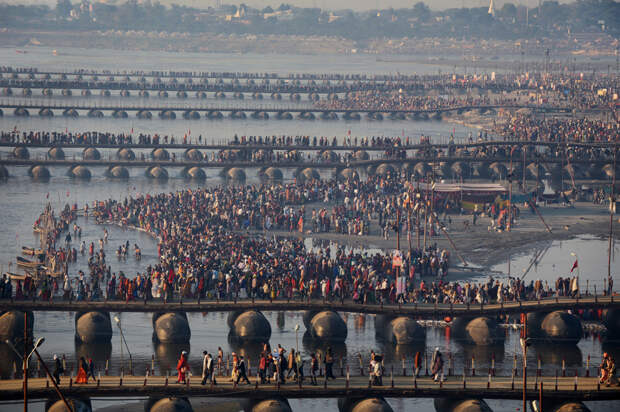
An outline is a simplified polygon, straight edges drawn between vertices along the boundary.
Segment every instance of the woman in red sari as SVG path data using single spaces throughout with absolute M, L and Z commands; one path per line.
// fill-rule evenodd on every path
M 178 383 L 181 383 L 185 384 L 186 382 L 186 375 L 189 371 L 189 365 L 187 359 L 187 353 L 186 351 L 182 351 L 182 353 L 177 365 L 178 377 Z
M 88 383 L 88 379 L 87 374 L 88 366 L 84 357 L 80 357 L 78 371 L 76 379 L 76 384 L 84 384 Z

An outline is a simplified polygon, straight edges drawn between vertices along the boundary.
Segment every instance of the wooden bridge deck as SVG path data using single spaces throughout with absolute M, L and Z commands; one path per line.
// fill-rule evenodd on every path
M 389 374 L 383 378 L 383 386 L 369 386 L 369 377 L 359 376 L 351 377 L 348 386 L 344 376 L 325 383 L 324 378 L 318 378 L 319 382 L 318 386 L 310 386 L 307 379 L 300 387 L 295 381 L 277 387 L 274 383 L 257 385 L 257 376 L 250 377 L 251 383 L 235 385 L 226 377 L 218 378 L 218 385 L 201 385 L 199 376 L 190 377 L 189 384 L 176 384 L 176 377 L 170 376 L 166 385 L 166 377 L 159 376 L 149 377 L 145 380 L 145 376 L 126 376 L 121 380 L 119 376 L 102 376 L 98 382 L 91 381 L 87 384 L 70 383 L 70 377 L 62 378 L 60 389 L 66 397 L 90 396 L 99 398 L 112 397 L 182 396 L 187 397 L 241 397 L 259 399 L 276 397 L 301 398 L 373 397 L 374 396 L 410 398 L 466 397 L 504 399 L 522 399 L 523 395 L 522 379 L 517 378 L 507 377 L 467 376 L 464 384 L 463 376 L 450 376 L 441 384 L 432 381 L 431 377 L 422 377 L 418 378 L 398 376 L 393 378 L 393 387 Z M 539 399 L 542 381 L 542 399 L 580 401 L 611 400 L 620 400 L 620 386 L 608 387 L 597 385 L 598 381 L 596 377 L 579 377 L 575 389 L 575 377 L 558 377 L 556 386 L 556 377 L 544 377 L 537 379 L 533 376 L 528 376 L 526 397 L 531 400 Z M 53 386 L 46 378 L 31 378 L 28 382 L 28 395 L 30 399 L 56 397 Z M 0 400 L 18 400 L 23 398 L 23 380 L 1 380 L 0 385 Z
M 223 312 L 253 310 L 270 311 L 300 311 L 305 310 L 318 311 L 329 310 L 342 312 L 397 315 L 431 318 L 442 318 L 448 316 L 494 316 L 500 314 L 511 314 L 533 312 L 549 312 L 557 310 L 600 309 L 620 308 L 620 298 L 612 296 L 594 296 L 590 295 L 578 299 L 568 298 L 551 298 L 538 301 L 510 302 L 500 304 L 472 305 L 454 304 L 414 304 L 398 305 L 358 304 L 351 301 L 340 302 L 340 301 L 325 302 L 321 300 L 304 301 L 296 300 L 276 300 L 272 302 L 268 300 L 253 300 L 248 299 L 233 301 L 176 301 L 165 303 L 161 301 L 154 302 L 134 301 L 84 301 L 80 302 L 58 301 L 18 301 L 0 300 L 0 311 L 15 310 L 44 311 L 76 311 L 137 312 Z

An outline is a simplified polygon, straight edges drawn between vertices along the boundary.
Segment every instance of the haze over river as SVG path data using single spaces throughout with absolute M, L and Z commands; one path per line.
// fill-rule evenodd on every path
M 417 73 L 437 72 L 437 66 L 376 62 L 374 56 L 310 56 L 210 55 L 182 53 L 125 52 L 75 49 L 59 51 L 59 57 L 44 48 L 27 48 L 28 54 L 16 54 L 13 49 L 0 49 L 2 65 L 17 67 L 35 66 L 42 70 L 100 69 L 205 71 L 303 73 Z M 235 135 L 277 135 L 344 136 L 350 129 L 353 136 L 409 136 L 415 140 L 422 134 L 431 136 L 434 141 L 447 141 L 449 134 L 455 131 L 457 138 L 465 138 L 473 129 L 445 122 L 386 121 L 378 122 L 313 121 L 203 120 L 192 121 L 139 120 L 132 116 L 128 119 L 68 119 L 58 116 L 48 120 L 39 117 L 19 118 L 6 113 L 0 120 L 0 130 L 88 131 L 148 133 L 181 137 L 190 130 L 193 138 L 201 134 L 205 142 L 223 142 Z M 66 203 L 83 205 L 96 199 L 121 198 L 129 195 L 175 191 L 183 188 L 222 184 L 216 170 L 207 170 L 207 183 L 186 182 L 178 177 L 178 170 L 169 170 L 171 178 L 167 183 L 144 178 L 144 169 L 134 168 L 128 181 L 112 181 L 105 178 L 101 168 L 92 168 L 93 178 L 88 182 L 76 181 L 66 177 L 67 168 L 51 168 L 52 178 L 48 183 L 34 182 L 27 176 L 27 167 L 10 167 L 11 179 L 0 184 L 2 206 L 0 213 L 0 263 L 4 272 L 20 251 L 22 245 L 35 246 L 39 244 L 30 227 L 48 200 L 56 210 Z M 74 313 L 35 313 L 34 335 L 47 338 L 40 351 L 47 360 L 54 354 L 65 354 L 72 367 L 79 355 L 93 356 L 98 368 L 102 369 L 106 359 L 110 359 L 110 373 L 118 373 L 121 351 L 118 330 L 115 326 L 111 345 L 77 348 L 74 339 Z M 587 237 L 552 243 L 542 263 L 525 280 L 540 278 L 551 283 L 568 272 L 572 263 L 571 250 L 580 255 L 581 284 L 601 287 L 607 264 L 607 240 Z M 429 353 L 436 347 L 453 356 L 455 372 L 462 373 L 464 360 L 475 356 L 477 368 L 486 370 L 494 353 L 498 375 L 510 375 L 514 355 L 520 353 L 518 332 L 508 329 L 504 347 L 481 348 L 465 346 L 451 339 L 446 328 L 428 328 L 426 349 Z M 392 363 L 399 372 L 402 355 L 411 363 L 413 355 L 420 347 L 388 347 L 375 338 L 373 315 L 342 314 L 350 331 L 345 345 L 334 347 L 338 359 L 341 355 L 348 365 L 358 367 L 358 353 L 367 361 L 371 349 L 385 353 L 388 372 Z M 173 368 L 181 348 L 157 346 L 151 343 L 152 326 L 150 313 L 124 313 L 119 315 L 132 356 L 135 372 L 142 375 L 155 354 L 157 375 Z M 157 259 L 156 241 L 147 234 L 106 225 L 110 233 L 106 252 L 113 271 L 133 276 Z M 607 350 L 620 359 L 620 348 L 603 346 L 597 337 L 585 336 L 577 346 L 561 349 L 545 346 L 536 347 L 528 353 L 531 366 L 541 357 L 546 374 L 553 374 L 565 357 L 569 371 L 585 364 L 587 356 L 591 355 L 592 372 L 600 362 L 602 350 Z M 200 355 L 204 349 L 214 353 L 220 345 L 226 353 L 241 349 L 229 345 L 225 313 L 188 314 L 192 335 L 189 351 L 194 373 L 199 374 Z M 300 312 L 266 312 L 272 327 L 271 346 L 281 344 L 289 350 L 297 345 L 295 325 L 300 324 L 299 345 L 305 359 L 318 348 L 302 339 L 304 329 Z M 338 410 L 336 400 L 307 399 L 290 401 L 295 412 Z M 395 411 L 435 411 L 431 399 L 388 399 Z M 113 251 L 126 241 L 142 248 L 143 258 L 138 262 L 130 255 L 125 262 L 119 262 Z M 77 222 L 83 229 L 82 240 L 97 242 L 103 235 L 103 228 L 81 217 Z M 513 274 L 520 274 L 529 263 L 532 250 L 523 250 L 515 254 L 511 269 Z M 495 411 L 520 410 L 520 401 L 487 401 Z M 606 411 L 620 408 L 620 403 L 588 403 L 592 410 Z M 248 354 L 254 370 L 258 357 L 258 348 L 241 348 Z M 70 267 L 71 274 L 87 268 L 86 257 L 79 256 L 78 264 Z M 92 403 L 95 409 L 114 404 L 119 406 L 126 403 L 96 400 Z M 507 272 L 507 264 L 491 267 L 494 277 L 504 277 L 495 271 Z M 248 183 L 257 182 L 256 171 L 249 170 Z M 0 410 L 19 410 L 21 406 L 0 405 Z M 9 356 L 8 348 L 0 344 L 0 354 Z M 67 149 L 67 156 L 79 156 L 80 152 Z M 41 403 L 32 405 L 32 411 L 42 410 Z M 4 147 L 2 157 L 12 150 Z M 157 97 L 151 96 L 150 103 L 157 103 Z M 33 149 L 30 154 L 45 153 Z M 12 371 L 4 369 L 2 376 Z M 291 177 L 288 170 L 284 178 Z

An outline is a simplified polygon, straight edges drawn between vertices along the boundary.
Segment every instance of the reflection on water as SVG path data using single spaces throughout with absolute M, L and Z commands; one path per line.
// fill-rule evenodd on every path
M 542 365 L 557 366 L 561 366 L 564 360 L 566 365 L 567 366 L 575 366 L 580 367 L 583 363 L 583 353 L 577 345 L 563 344 L 556 344 L 552 345 L 548 344 L 533 344 L 533 348 L 536 354 L 537 358 L 540 358 Z
M 13 374 L 17 372 L 21 369 L 21 360 L 12 349 L 10 346 L 3 342 L 0 342 L 0 375 L 1 379 L 8 379 L 13 378 Z M 16 350 L 20 350 L 19 345 Z
M 176 370 L 177 363 L 182 352 L 186 351 L 190 357 L 190 344 L 171 344 L 157 343 L 153 344 L 154 348 L 156 363 L 160 375 L 173 374 Z
M 97 369 L 104 369 L 106 362 L 111 358 L 112 352 L 112 343 L 81 343 L 76 340 L 75 347 L 75 357 L 76 363 L 82 356 L 87 360 L 92 359 Z

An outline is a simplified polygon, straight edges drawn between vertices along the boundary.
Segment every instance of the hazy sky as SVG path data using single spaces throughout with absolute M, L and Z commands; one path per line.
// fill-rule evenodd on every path
M 235 1 L 231 0 L 222 0 L 221 3 L 228 4 L 237 4 L 244 3 L 252 7 L 262 8 L 268 5 L 273 7 L 277 7 L 282 3 L 287 3 L 295 6 L 308 7 L 319 7 L 325 9 L 348 9 L 363 10 L 392 7 L 397 8 L 406 8 L 411 7 L 419 0 L 239 0 Z M 425 3 L 434 9 L 443 9 L 453 7 L 475 7 L 488 6 L 491 0 L 426 0 Z M 160 3 L 168 5 L 173 3 L 203 8 L 215 5 L 218 0 L 160 0 Z M 47 4 L 54 7 L 56 0 L 0 0 L 0 3 L 19 4 Z M 537 6 L 540 0 L 495 0 L 496 7 L 501 7 L 504 3 L 509 2 L 520 4 L 527 4 L 531 7 Z M 575 0 L 559 0 L 560 3 L 567 3 Z M 126 0 L 115 0 L 119 3 L 123 3 Z M 71 0 L 73 4 L 79 2 L 78 0 Z

